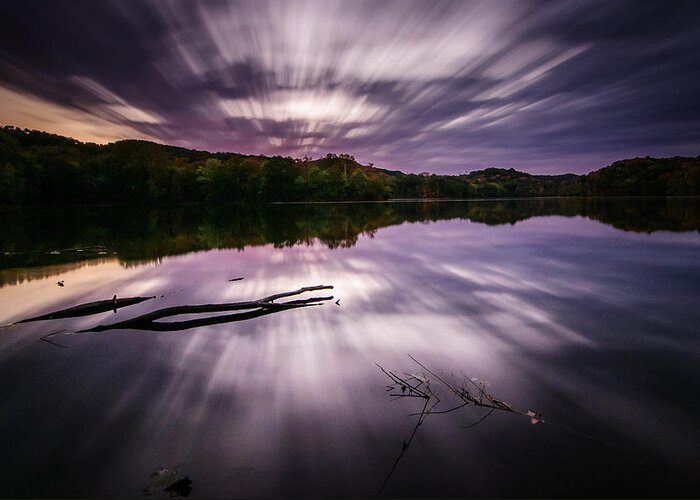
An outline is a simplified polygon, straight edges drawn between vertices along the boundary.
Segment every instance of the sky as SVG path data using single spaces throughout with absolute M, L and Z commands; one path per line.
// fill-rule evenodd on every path
M 100 143 L 126 138 L 141 138 L 198 149 L 256 154 L 322 157 L 328 152 L 353 154 L 360 162 L 412 172 L 457 173 L 495 166 L 546 174 L 593 171 L 624 157 L 700 155 L 700 1 L 668 1 L 394 1 L 131 1 L 75 0 L 60 2 L 22 0 L 0 2 L 0 123 L 33 128 Z

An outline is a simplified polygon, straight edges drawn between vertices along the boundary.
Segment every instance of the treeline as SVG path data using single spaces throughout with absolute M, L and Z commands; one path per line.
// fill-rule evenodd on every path
M 438 198 L 497 198 L 559 196 L 667 196 L 700 195 L 700 156 L 693 158 L 680 157 L 664 158 L 638 158 L 618 161 L 609 166 L 585 175 L 566 174 L 560 175 L 533 175 L 512 169 L 490 168 L 456 176 L 423 176 L 409 175 L 398 172 L 394 174 L 396 181 L 394 193 L 397 197 Z
M 298 201 L 383 200 L 391 195 L 392 177 L 376 169 L 360 165 L 349 155 L 328 155 L 322 159 L 252 156 L 229 153 L 209 153 L 136 140 L 126 140 L 104 145 L 84 143 L 52 134 L 4 126 L 0 131 L 0 203 L 9 204 L 136 203 L 151 205 L 158 204 L 223 203 L 267 201 Z
M 329 154 L 319 159 L 257 156 L 199 151 L 136 140 L 126 140 L 104 145 L 85 143 L 57 135 L 7 126 L 0 129 L 0 205 L 122 204 L 163 205 L 280 201 L 369 201 L 403 198 L 471 198 L 557 196 L 700 195 L 700 158 L 635 159 L 619 161 L 610 166 L 583 176 L 571 174 L 552 176 L 531 175 L 511 169 L 490 168 L 465 174 L 448 176 L 407 174 L 359 164 L 352 156 Z

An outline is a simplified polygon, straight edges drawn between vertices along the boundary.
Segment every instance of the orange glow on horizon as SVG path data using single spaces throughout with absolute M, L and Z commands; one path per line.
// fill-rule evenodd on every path
M 116 124 L 86 112 L 61 106 L 31 95 L 22 93 L 0 86 L 0 124 L 45 131 L 70 137 L 83 142 L 90 142 L 102 144 L 122 139 L 141 139 L 152 140 L 154 139 L 126 125 Z

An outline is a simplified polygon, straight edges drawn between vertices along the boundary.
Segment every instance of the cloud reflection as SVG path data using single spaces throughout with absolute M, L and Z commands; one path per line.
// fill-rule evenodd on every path
M 59 292 L 64 300 L 111 296 L 115 287 L 136 294 L 180 291 L 117 312 L 120 319 L 141 314 L 148 307 L 244 300 L 312 283 L 331 282 L 341 302 L 238 323 L 171 333 L 120 331 L 69 336 L 62 341 L 71 348 L 57 350 L 36 341 L 46 327 L 35 323 L 2 334 L 0 376 L 6 395 L 0 403 L 17 411 L 3 413 L 2 430 L 20 428 L 16 412 L 42 413 L 31 427 L 41 446 L 14 446 L 19 456 L 7 465 L 10 493 L 41 472 L 70 492 L 69 482 L 98 467 L 99 480 L 82 482 L 83 491 L 96 492 L 106 483 L 119 495 L 140 490 L 139 480 L 159 465 L 186 462 L 202 496 L 233 496 L 342 491 L 363 497 L 374 493 L 400 445 L 409 408 L 388 406 L 376 362 L 396 370 L 414 370 L 407 352 L 433 367 L 487 379 L 506 401 L 543 409 L 549 420 L 603 435 L 621 445 L 615 449 L 550 427 L 534 435 L 496 418 L 469 435 L 454 433 L 463 422 L 443 420 L 443 425 L 427 426 L 415 448 L 416 463 L 404 462 L 395 482 L 399 492 L 408 493 L 415 485 L 409 477 L 420 477 L 421 493 L 431 487 L 431 476 L 450 491 L 465 491 L 454 480 L 467 464 L 475 478 L 471 486 L 483 494 L 503 477 L 493 477 L 493 460 L 508 471 L 514 497 L 523 485 L 584 486 L 590 469 L 602 473 L 616 463 L 616 474 L 634 469 L 636 462 L 616 461 L 632 446 L 636 456 L 677 466 L 698 464 L 693 441 L 687 438 L 697 425 L 692 400 L 680 398 L 669 406 L 664 399 L 679 380 L 692 385 L 699 348 L 694 329 L 700 318 L 692 305 L 698 298 L 697 234 L 625 234 L 584 218 L 547 217 L 493 227 L 462 220 L 392 226 L 350 248 L 331 249 L 319 244 L 276 249 L 272 245 L 194 253 L 163 259 L 159 265 L 125 268 L 109 263 L 90 269 L 91 282 L 82 269 L 65 272 L 66 287 L 48 296 L 36 295 L 48 282 L 42 279 L 0 289 L 0 297 L 15 297 L 13 304 L 54 303 Z M 260 474 L 247 483 L 226 479 L 233 467 L 253 467 Z M 56 323 L 55 327 L 75 330 L 103 320 L 92 317 Z M 68 450 L 72 456 L 56 480 L 49 467 Z M 580 447 L 586 447 L 590 462 L 576 462 Z M 245 270 L 246 280 L 228 283 L 227 277 Z M 531 455 L 535 444 L 545 450 L 542 460 Z M 518 469 L 532 476 L 518 482 Z M 20 433 L 6 432 L 14 445 Z M 524 443 L 516 448 L 498 445 L 511 442 Z M 669 300 L 658 299 L 661 289 Z

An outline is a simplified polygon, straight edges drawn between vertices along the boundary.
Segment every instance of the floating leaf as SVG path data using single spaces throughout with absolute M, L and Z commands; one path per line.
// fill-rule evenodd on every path
M 531 410 L 528 410 L 526 414 L 531 420 L 531 424 L 534 425 L 538 424 L 543 422 L 542 414 L 540 412 L 536 412 Z

